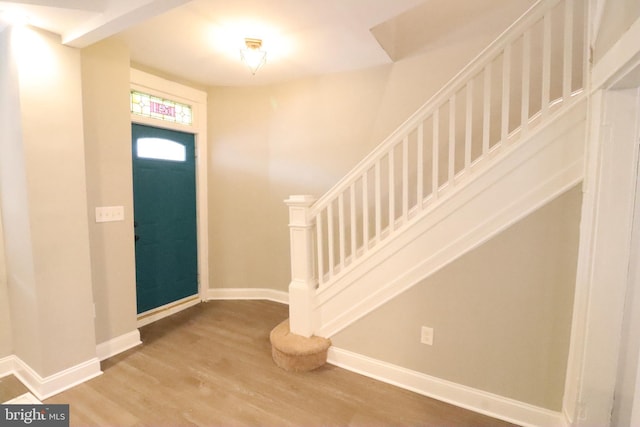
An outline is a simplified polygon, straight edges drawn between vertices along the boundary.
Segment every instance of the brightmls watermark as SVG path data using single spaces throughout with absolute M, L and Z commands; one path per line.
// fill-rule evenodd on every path
M 0 405 L 0 427 L 28 426 L 47 427 L 69 427 L 69 404 L 57 404 L 47 405 L 43 404 L 33 405 L 11 404 Z

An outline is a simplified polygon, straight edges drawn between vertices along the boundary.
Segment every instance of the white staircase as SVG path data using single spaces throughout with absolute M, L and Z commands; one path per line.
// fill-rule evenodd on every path
M 291 332 L 300 335 L 330 337 L 356 320 L 482 243 L 582 180 L 585 133 L 586 102 L 583 92 L 587 63 L 585 44 L 586 10 L 582 0 L 540 0 L 324 196 L 316 201 L 310 196 L 292 196 L 287 202 L 290 208 L 292 280 L 289 288 Z

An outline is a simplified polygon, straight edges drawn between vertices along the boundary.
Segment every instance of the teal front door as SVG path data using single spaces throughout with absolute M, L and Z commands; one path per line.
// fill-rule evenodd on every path
M 198 284 L 195 167 L 195 152 L 194 135 L 186 133 L 133 124 L 132 130 L 134 214 L 136 270 L 137 308 L 138 315 L 184 298 L 198 294 Z

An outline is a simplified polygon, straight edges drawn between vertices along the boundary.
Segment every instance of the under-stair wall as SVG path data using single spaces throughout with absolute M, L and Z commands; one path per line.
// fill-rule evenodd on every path
M 291 215 L 292 281 L 290 285 L 291 332 L 307 336 L 314 334 L 328 337 L 479 245 L 582 180 L 586 101 L 582 90 L 586 73 L 584 2 L 572 0 L 545 0 L 537 3 L 330 191 L 315 202 L 312 197 L 293 197 L 288 201 Z
M 582 189 L 581 183 L 492 238 L 331 337 L 330 363 L 363 373 L 457 405 L 509 419 L 518 425 L 553 426 L 561 416 L 575 285 Z M 507 401 L 524 403 L 539 410 L 516 415 L 505 408 Z M 433 328 L 432 346 L 421 342 L 422 326 Z M 534 421 L 533 413 L 555 412 L 550 419 Z

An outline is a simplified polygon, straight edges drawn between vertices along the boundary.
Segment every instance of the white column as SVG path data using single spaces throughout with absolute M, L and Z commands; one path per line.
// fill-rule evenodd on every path
M 291 266 L 291 275 L 292 279 L 289 286 L 289 303 L 290 329 L 292 333 L 307 337 L 313 336 L 314 330 L 314 309 L 316 282 L 314 275 L 313 236 L 314 221 L 310 215 L 310 207 L 316 199 L 312 196 L 306 195 L 299 195 L 288 198 L 285 202 L 289 208 L 289 214 Z

